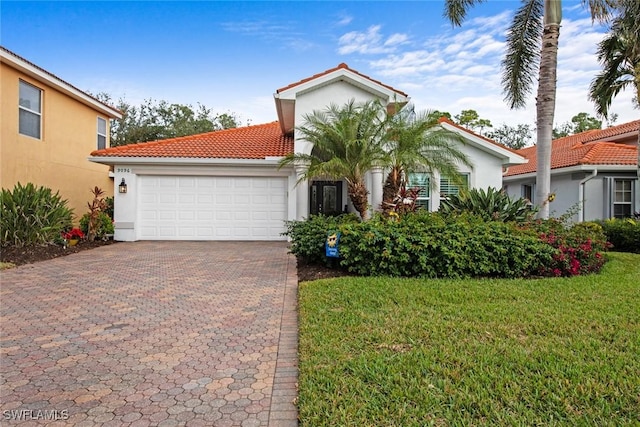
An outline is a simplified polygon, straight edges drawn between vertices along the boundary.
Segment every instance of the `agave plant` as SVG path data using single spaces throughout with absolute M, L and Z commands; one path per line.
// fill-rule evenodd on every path
M 455 195 L 450 195 L 447 199 L 442 201 L 440 207 L 440 211 L 446 214 L 468 212 L 483 218 L 489 221 L 498 221 L 507 222 L 511 221 L 520 222 L 525 222 L 533 219 L 538 209 L 533 207 L 528 200 L 522 198 L 516 199 L 512 199 L 504 192 L 490 186 L 486 191 L 482 189 L 475 189 L 465 190 Z

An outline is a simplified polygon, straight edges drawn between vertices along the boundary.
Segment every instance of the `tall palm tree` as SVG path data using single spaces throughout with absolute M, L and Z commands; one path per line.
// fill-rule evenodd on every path
M 621 90 L 631 86 L 635 86 L 635 97 L 633 101 L 640 109 L 640 0 L 619 0 L 616 16 L 613 20 L 609 34 L 599 43 L 597 54 L 603 69 L 591 83 L 589 97 L 595 104 L 597 113 L 606 118 L 613 100 Z M 638 139 L 638 176 L 640 179 L 640 129 Z
M 385 155 L 382 144 L 385 116 L 385 109 L 378 101 L 359 104 L 352 100 L 343 106 L 332 104 L 324 110 L 313 112 L 304 116 L 304 124 L 296 129 L 302 138 L 314 145 L 311 154 L 291 153 L 280 162 L 280 167 L 293 164 L 304 165 L 305 169 L 299 178 L 299 182 L 317 178 L 337 180 L 344 179 L 347 183 L 348 196 L 363 220 L 368 218 L 368 192 L 364 179 L 366 173 L 375 167 L 381 166 Z
M 536 105 L 537 123 L 537 145 L 536 199 L 540 205 L 538 217 L 548 219 L 549 213 L 551 146 L 556 93 L 557 55 L 561 18 L 561 0 L 523 0 L 513 19 L 506 38 L 507 48 L 506 55 L 502 62 L 503 71 L 502 84 L 505 97 L 511 108 L 522 108 L 525 104 L 527 95 L 532 91 L 536 70 L 538 73 L 538 84 Z M 485 0 L 445 0 L 445 15 L 456 27 L 461 25 L 469 9 Z M 583 4 L 589 6 L 593 19 L 606 20 L 612 0 L 582 0 Z
M 432 175 L 436 171 L 455 179 L 458 175 L 458 164 L 472 165 L 466 155 L 451 143 L 455 140 L 465 142 L 459 135 L 441 128 L 438 121 L 431 111 L 415 113 L 410 107 L 406 107 L 396 114 L 388 118 L 386 127 L 385 148 L 387 154 L 386 165 L 389 169 L 383 189 L 383 209 L 391 207 L 402 186 L 406 185 L 409 174 L 415 172 L 426 172 Z

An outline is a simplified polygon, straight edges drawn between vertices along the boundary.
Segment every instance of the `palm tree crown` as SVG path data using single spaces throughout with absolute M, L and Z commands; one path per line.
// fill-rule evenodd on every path
M 536 99 L 537 149 L 538 167 L 536 173 L 537 188 L 536 199 L 539 204 L 539 217 L 545 218 L 549 216 L 551 145 L 556 93 L 557 53 L 561 19 L 561 0 L 523 0 L 520 7 L 515 14 L 506 38 L 507 50 L 502 65 L 503 69 L 502 82 L 505 98 L 511 108 L 523 107 L 535 83 L 536 70 L 538 86 Z M 445 0 L 445 16 L 456 26 L 460 26 L 466 16 L 469 9 L 485 0 Z M 583 4 L 588 5 L 593 19 L 604 21 L 608 18 L 612 0 L 582 0 Z M 618 0 L 622 1 L 638 1 L 636 0 Z
M 310 154 L 300 153 L 291 153 L 280 162 L 280 166 L 295 164 L 306 166 L 299 178 L 299 182 L 319 178 L 336 180 L 343 179 L 347 182 L 347 192 L 352 203 L 363 219 L 367 219 L 368 191 L 365 184 L 365 174 L 373 168 L 382 166 L 385 155 L 382 145 L 385 117 L 385 108 L 378 102 L 370 102 L 359 104 L 352 100 L 343 106 L 332 104 L 325 110 L 313 112 L 304 116 L 305 123 L 296 129 L 302 138 L 313 144 L 313 149 Z

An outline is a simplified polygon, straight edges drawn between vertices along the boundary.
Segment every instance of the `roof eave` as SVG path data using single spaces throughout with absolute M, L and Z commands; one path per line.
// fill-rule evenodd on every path
M 458 134 L 468 141 L 474 146 L 479 149 L 501 159 L 504 166 L 509 166 L 522 164 L 526 164 L 529 160 L 518 154 L 505 148 L 500 147 L 499 145 L 490 143 L 470 132 L 467 132 L 460 128 L 452 125 L 446 122 L 441 122 L 440 126 L 447 130 Z
M 590 172 L 596 169 L 601 172 L 635 172 L 637 166 L 633 165 L 604 164 L 582 164 L 577 165 L 551 169 L 551 175 L 557 175 L 578 172 Z M 536 178 L 536 171 L 521 174 L 511 175 L 503 175 L 503 181 L 514 181 L 522 179 Z
M 144 157 L 122 156 L 89 156 L 88 160 L 95 163 L 110 165 L 174 165 L 178 166 L 197 165 L 211 165 L 209 166 L 222 165 L 257 166 L 277 166 L 282 157 L 271 156 L 260 159 L 242 159 L 220 158 L 196 158 L 174 157 Z
M 5 63 L 32 78 L 38 81 L 53 87 L 57 90 L 74 99 L 88 106 L 113 119 L 122 119 L 122 113 L 118 110 L 100 102 L 83 92 L 69 84 L 33 65 L 11 54 L 3 49 L 0 49 L 0 62 Z

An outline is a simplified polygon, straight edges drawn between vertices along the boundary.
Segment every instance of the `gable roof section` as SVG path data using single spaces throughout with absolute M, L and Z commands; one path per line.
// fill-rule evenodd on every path
M 637 165 L 637 146 L 610 142 L 633 134 L 637 136 L 640 125 L 640 120 L 639 120 L 600 130 L 592 130 L 561 138 L 552 141 L 551 170 L 580 165 L 621 165 L 632 166 Z M 537 171 L 537 156 L 536 145 L 516 151 L 530 161 L 526 164 L 510 167 L 504 177 L 533 173 Z
M 319 78 L 330 74 L 341 69 L 347 70 L 368 80 L 375 84 L 382 86 L 405 97 L 408 97 L 408 95 L 401 91 L 372 78 L 355 70 L 350 68 L 346 63 L 341 63 L 336 67 L 332 68 L 325 71 L 299 81 L 288 85 L 282 88 L 276 90 L 276 93 L 281 93 L 295 87 Z
M 458 134 L 467 140 L 467 142 L 479 149 L 502 159 L 502 164 L 506 166 L 511 165 L 519 165 L 527 161 L 521 154 L 514 150 L 476 133 L 457 124 L 442 116 L 438 121 L 440 125 L 445 129 L 454 132 Z
M 83 104 L 88 106 L 111 118 L 122 119 L 122 112 L 115 108 L 102 102 L 90 95 L 58 77 L 0 45 L 0 61 L 34 79 L 50 86 Z
M 194 135 L 121 146 L 93 151 L 90 156 L 104 158 L 109 157 L 120 158 L 124 157 L 151 158 L 191 158 L 214 159 L 264 159 L 270 157 L 281 157 L 293 151 L 293 137 L 282 135 L 278 122 L 223 130 Z
M 347 81 L 351 84 L 373 94 L 389 103 L 394 101 L 401 105 L 407 104 L 409 98 L 407 94 L 403 92 L 348 67 L 347 63 L 341 63 L 338 66 L 278 89 L 274 95 L 278 117 L 281 127 L 283 133 L 292 133 L 295 125 L 295 106 L 297 97 L 302 94 L 333 83 L 337 81 Z

